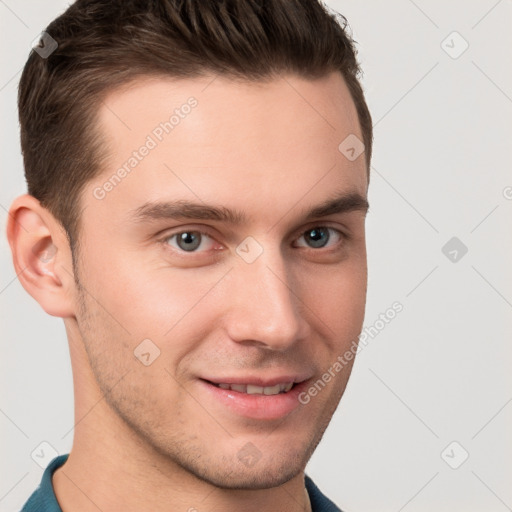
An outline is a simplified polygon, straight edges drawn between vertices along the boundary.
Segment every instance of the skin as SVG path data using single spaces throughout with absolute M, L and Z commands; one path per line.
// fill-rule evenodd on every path
M 351 162 L 337 148 L 350 133 L 362 138 L 353 101 L 340 74 L 333 73 L 315 81 L 288 75 L 263 83 L 234 82 L 222 77 L 175 80 L 168 78 L 143 78 L 109 94 L 98 112 L 98 127 L 109 147 L 104 171 L 83 189 L 79 255 L 75 269 L 63 227 L 36 199 L 26 194 L 13 201 L 7 230 L 15 267 L 23 286 L 49 314 L 64 318 L 74 376 L 75 418 L 73 446 L 67 463 L 54 473 L 53 486 L 63 511 L 138 510 L 226 511 L 311 510 L 304 484 L 304 468 L 324 432 L 345 389 L 352 365 L 348 364 L 315 398 L 278 420 L 247 419 L 206 395 L 199 377 L 300 374 L 315 382 L 350 346 L 362 329 L 367 281 L 364 208 L 304 221 L 304 212 L 339 194 L 356 194 L 366 199 L 368 185 L 364 155 Z M 130 214 L 147 201 L 173 201 L 178 199 L 217 205 L 243 212 L 248 218 L 241 224 L 201 219 L 162 219 L 134 222 Z M 118 184 L 101 201 L 93 195 L 146 139 L 155 127 L 192 96 L 199 104 Z M 134 356 L 134 350 L 146 338 L 159 348 L 160 355 L 147 367 Z M 254 262 L 246 263 L 235 250 L 250 235 L 264 250 Z M 182 250 L 173 234 L 200 230 L 206 234 L 195 251 Z M 309 246 L 313 227 L 331 227 L 325 248 Z M 237 453 L 249 442 L 261 456 L 252 467 L 240 462 Z

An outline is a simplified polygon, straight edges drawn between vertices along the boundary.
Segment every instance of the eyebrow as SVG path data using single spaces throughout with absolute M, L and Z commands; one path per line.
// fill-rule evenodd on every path
M 249 218 L 243 211 L 213 204 L 199 203 L 186 200 L 177 200 L 170 202 L 158 201 L 148 202 L 130 212 L 130 219 L 136 222 L 155 221 L 163 219 L 180 220 L 185 219 L 219 221 L 235 225 L 239 225 L 248 222 Z M 369 207 L 368 200 L 358 193 L 343 193 L 327 200 L 309 209 L 301 211 L 301 218 L 305 221 L 330 215 L 355 211 L 367 212 Z

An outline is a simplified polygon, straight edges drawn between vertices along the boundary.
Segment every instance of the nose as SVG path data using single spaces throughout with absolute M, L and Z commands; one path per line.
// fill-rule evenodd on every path
M 284 351 L 309 335 L 310 329 L 304 310 L 305 306 L 301 299 L 301 291 L 289 265 L 285 262 L 279 250 L 273 251 L 266 249 L 254 262 L 248 263 L 240 259 L 236 262 L 235 267 L 230 273 L 230 278 L 228 282 L 230 296 L 229 301 L 230 306 L 225 318 L 228 334 L 233 341 L 248 345 L 253 345 L 276 351 Z

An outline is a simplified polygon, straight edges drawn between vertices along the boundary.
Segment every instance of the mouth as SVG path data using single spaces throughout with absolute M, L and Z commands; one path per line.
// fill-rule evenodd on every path
M 293 382 L 285 382 L 276 384 L 272 386 L 261 386 L 253 384 L 240 384 L 218 383 L 211 382 L 209 383 L 221 389 L 234 391 L 251 395 L 262 395 L 271 396 L 289 392 L 293 387 L 295 383 Z
M 224 413 L 257 420 L 271 420 L 282 419 L 300 406 L 299 395 L 307 386 L 310 379 L 301 377 L 284 376 L 271 379 L 261 379 L 256 377 L 236 378 L 202 378 L 198 379 L 201 389 L 207 396 L 210 404 Z

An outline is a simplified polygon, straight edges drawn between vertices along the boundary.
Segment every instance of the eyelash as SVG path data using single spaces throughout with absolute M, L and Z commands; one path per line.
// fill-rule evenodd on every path
M 333 247 L 322 247 L 318 248 L 301 246 L 300 247 L 316 252 L 326 251 L 327 252 L 335 252 L 342 241 L 347 239 L 350 237 L 345 233 L 338 229 L 328 225 L 319 224 L 296 233 L 294 240 L 300 239 L 302 237 L 307 233 L 317 229 L 327 229 L 330 233 L 334 232 L 340 239 L 331 246 Z M 204 251 L 186 251 L 178 247 L 173 247 L 167 242 L 178 235 L 188 233 L 197 233 L 201 235 L 201 237 L 206 237 L 217 243 L 214 237 L 207 232 L 200 229 L 191 228 L 189 229 L 182 229 L 173 233 L 168 234 L 160 240 L 165 247 L 171 247 L 171 251 L 175 252 L 181 256 L 190 257 L 189 254 L 201 254 L 209 252 L 208 250 Z M 331 234 L 327 243 L 331 241 Z

